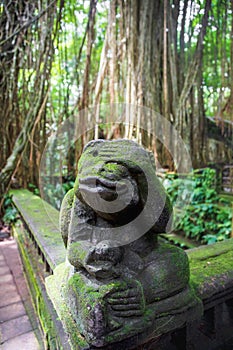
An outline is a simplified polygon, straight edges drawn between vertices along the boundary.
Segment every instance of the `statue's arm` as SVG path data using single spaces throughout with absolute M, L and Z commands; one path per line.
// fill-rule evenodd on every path
M 187 287 L 189 279 L 189 265 L 188 258 L 185 252 L 179 248 L 174 246 L 171 246 L 165 243 L 166 244 L 159 244 L 155 251 L 150 254 L 147 258 L 145 263 L 146 267 L 139 277 L 139 281 L 142 283 L 146 301 L 150 304 L 156 301 L 169 297 L 170 295 L 174 295 L 178 293 Z
M 74 195 L 74 191 L 72 188 L 66 195 L 63 200 L 60 215 L 60 229 L 64 243 L 67 248 L 68 252 L 68 259 L 71 264 L 76 268 L 85 267 L 85 265 L 91 250 L 93 249 L 92 236 L 93 227 L 95 226 L 90 225 L 94 223 L 95 217 L 93 211 L 86 205 L 80 202 L 80 200 Z
M 69 227 L 73 205 L 74 199 L 74 189 L 70 189 L 72 190 L 69 190 L 63 199 L 60 212 L 59 221 L 59 226 L 60 230 L 64 243 L 65 247 L 67 247 L 68 235 Z

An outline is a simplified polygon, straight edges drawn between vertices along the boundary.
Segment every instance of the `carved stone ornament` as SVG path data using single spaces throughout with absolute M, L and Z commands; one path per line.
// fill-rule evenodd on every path
M 79 331 L 90 345 L 99 348 L 117 349 L 118 344 L 128 344 L 125 348 L 130 349 L 134 345 L 145 343 L 149 339 L 154 338 L 178 328 L 200 316 L 202 305 L 189 284 L 189 264 L 186 252 L 159 239 L 157 234 L 169 231 L 172 221 L 172 207 L 164 189 L 156 175 L 154 159 L 150 153 L 133 141 L 122 139 L 111 141 L 98 140 L 89 142 L 84 149 L 78 165 L 78 174 L 73 191 L 69 191 L 64 198 L 60 215 L 60 223 L 61 233 L 66 247 L 70 271 L 61 291 Z

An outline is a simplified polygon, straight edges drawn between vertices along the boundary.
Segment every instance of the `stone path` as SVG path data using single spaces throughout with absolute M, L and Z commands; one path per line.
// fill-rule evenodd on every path
M 13 238 L 0 242 L 0 350 L 41 350 L 44 348 L 39 343 L 37 339 L 40 335 L 37 321 L 34 314 L 29 293 L 25 279 L 21 262 L 16 242 Z

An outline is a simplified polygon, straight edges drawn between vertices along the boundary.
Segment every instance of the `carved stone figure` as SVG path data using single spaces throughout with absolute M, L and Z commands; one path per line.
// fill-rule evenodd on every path
M 164 189 L 155 173 L 155 165 L 150 153 L 134 142 L 122 139 L 111 141 L 98 140 L 89 142 L 85 148 L 78 164 L 78 174 L 74 188 L 64 198 L 60 215 L 60 228 L 67 251 L 68 260 L 72 267 L 68 279 L 63 288 L 62 292 L 68 303 L 71 314 L 78 326 L 79 331 L 91 345 L 103 348 L 109 344 L 125 342 L 136 337 L 142 344 L 151 334 L 155 337 L 178 327 L 191 320 L 201 312 L 201 304 L 189 285 L 189 263 L 185 252 L 176 247 L 158 240 L 158 234 L 166 232 L 172 225 L 172 208 Z

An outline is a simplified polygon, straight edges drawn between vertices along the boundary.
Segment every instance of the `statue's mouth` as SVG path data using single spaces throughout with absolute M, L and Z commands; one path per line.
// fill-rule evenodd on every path
M 99 195 L 104 199 L 108 201 L 112 201 L 116 199 L 119 195 L 123 195 L 127 192 L 127 188 L 126 184 L 122 181 L 123 182 L 119 182 L 93 176 L 94 177 L 88 177 L 81 179 L 79 179 L 79 189 L 81 193 L 93 195 Z

